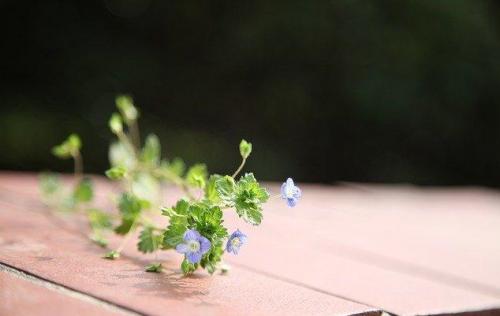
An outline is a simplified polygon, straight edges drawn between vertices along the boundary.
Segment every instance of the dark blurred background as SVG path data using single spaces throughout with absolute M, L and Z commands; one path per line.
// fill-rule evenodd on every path
M 239 162 L 238 143 L 242 137 L 254 142 L 254 152 L 247 169 L 255 171 L 259 179 L 280 180 L 292 175 L 296 180 L 330 183 L 338 181 L 405 182 L 427 185 L 474 184 L 500 186 L 500 2 L 475 0 L 383 1 L 216 1 L 124 0 L 87 1 L 4 1 L 0 2 L 1 49 L 0 54 L 0 168 L 14 170 L 43 170 L 70 171 L 72 166 L 69 161 L 61 162 L 50 154 L 50 148 L 64 139 L 70 131 L 80 133 L 84 142 L 83 154 L 87 171 L 98 173 L 108 168 L 107 146 L 113 138 L 107 127 L 108 118 L 115 109 L 114 98 L 117 93 L 131 93 L 142 112 L 142 133 L 154 132 L 161 138 L 164 154 L 169 157 L 180 156 L 190 163 L 204 161 L 212 172 L 232 172 Z

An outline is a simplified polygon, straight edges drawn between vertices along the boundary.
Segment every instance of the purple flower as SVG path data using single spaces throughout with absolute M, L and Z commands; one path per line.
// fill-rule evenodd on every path
M 228 252 L 232 252 L 233 254 L 237 255 L 239 250 L 242 245 L 246 243 L 247 239 L 247 235 L 243 234 L 239 229 L 232 233 L 227 242 L 226 249 Z
M 186 231 L 184 235 L 184 243 L 178 244 L 176 247 L 176 251 L 180 253 L 185 254 L 186 259 L 193 264 L 200 262 L 203 255 L 208 252 L 211 246 L 211 242 L 206 238 L 202 236 L 195 230 L 190 229 Z
M 281 189 L 281 195 L 282 199 L 286 200 L 287 203 L 289 207 L 294 207 L 297 203 L 301 196 L 301 191 L 299 187 L 295 186 L 293 179 L 289 178 L 282 184 Z

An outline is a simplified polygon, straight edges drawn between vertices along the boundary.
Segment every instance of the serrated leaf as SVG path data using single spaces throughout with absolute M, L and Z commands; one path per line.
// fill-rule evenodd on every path
M 159 139 L 156 135 L 152 134 L 149 134 L 146 139 L 145 144 L 141 153 L 141 161 L 151 166 L 156 166 L 159 164 L 160 160 L 161 152 L 161 148 Z
M 154 263 L 150 264 L 145 267 L 145 271 L 147 272 L 151 272 L 158 273 L 162 271 L 162 264 L 160 263 Z
M 200 262 L 200 266 L 204 268 L 211 274 L 213 274 L 217 269 L 217 267 L 222 259 L 222 257 L 224 250 L 221 242 L 217 242 L 216 244 L 213 244 L 209 252 L 206 254 L 204 256 Z
M 120 196 L 119 203 L 119 208 L 122 219 L 121 224 L 115 228 L 115 232 L 119 234 L 127 234 L 131 229 L 134 223 L 140 214 L 141 210 L 143 207 L 143 201 L 142 201 L 134 195 L 128 193 L 124 193 Z
M 242 139 L 239 146 L 240 152 L 240 153 L 243 159 L 247 159 L 251 153 L 252 151 L 252 144 L 243 139 L 243 141 Z
M 140 199 L 136 197 L 136 196 L 129 193 L 123 193 L 120 197 L 118 206 L 120 211 L 124 216 L 128 216 L 135 217 L 141 210 L 142 205 Z
M 115 227 L 114 231 L 118 234 L 120 235 L 124 235 L 128 233 L 131 229 L 134 223 L 134 219 L 126 218 L 122 218 L 122 220 L 119 226 Z
M 182 217 L 174 217 L 170 219 L 170 223 L 163 235 L 163 241 L 165 245 L 172 247 L 176 246 L 183 241 L 184 234 L 187 229 L 187 219 Z
M 174 247 L 183 241 L 184 232 L 187 230 L 188 222 L 188 217 L 187 215 L 189 211 L 190 205 L 186 200 L 182 199 L 177 202 L 175 206 L 169 209 L 164 210 L 162 213 L 170 218 L 169 224 L 166 230 L 163 235 L 163 241 L 164 245 L 170 247 Z
M 236 185 L 233 178 L 229 176 L 219 177 L 215 182 L 216 190 L 220 199 L 224 205 L 230 207 L 234 206 L 235 202 L 235 195 Z
M 154 228 L 150 226 L 146 226 L 139 235 L 138 250 L 144 253 L 148 253 L 153 252 L 159 249 L 161 245 L 162 241 L 162 235 L 155 232 Z
M 108 178 L 112 180 L 119 180 L 124 178 L 126 174 L 127 170 L 125 167 L 121 166 L 116 166 L 107 170 L 105 173 Z
M 102 257 L 106 259 L 114 260 L 120 257 L 120 253 L 114 250 L 112 251 L 111 251 L 107 253 Z
M 90 226 L 94 229 L 104 229 L 112 227 L 112 223 L 110 215 L 98 209 L 93 208 L 95 209 L 91 209 L 87 210 L 87 214 Z
M 83 178 L 78 184 L 73 193 L 73 196 L 75 200 L 75 202 L 88 202 L 92 200 L 93 196 L 93 186 L 92 181 L 88 178 Z
M 241 177 L 237 184 L 235 196 L 235 207 L 238 215 L 247 222 L 253 225 L 257 225 L 261 223 L 262 219 L 262 204 L 268 200 L 269 196 L 266 190 L 262 188 L 251 173 L 248 173 Z
M 195 164 L 189 169 L 186 175 L 186 181 L 189 185 L 200 188 L 204 188 L 206 184 L 208 175 L 207 169 L 205 164 Z
M 205 188 L 205 199 L 211 203 L 214 204 L 219 204 L 221 200 L 219 196 L 219 194 L 216 188 L 216 181 L 222 177 L 218 174 L 214 174 L 210 176 L 210 177 Z
M 198 265 L 199 264 L 195 264 L 189 263 L 185 258 L 181 264 L 181 269 L 184 275 L 188 275 L 192 273 L 197 269 Z

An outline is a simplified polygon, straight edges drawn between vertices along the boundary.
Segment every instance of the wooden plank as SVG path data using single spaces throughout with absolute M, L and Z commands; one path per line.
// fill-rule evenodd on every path
M 233 262 L 249 263 L 253 269 L 344 296 L 378 307 L 392 313 L 406 315 L 452 313 L 497 309 L 500 305 L 500 296 L 496 289 L 500 284 L 498 280 L 498 246 L 498 230 L 494 227 L 498 218 L 491 205 L 487 210 L 486 203 L 492 199 L 476 197 L 482 211 L 471 212 L 467 209 L 451 214 L 461 203 L 456 203 L 456 197 L 464 193 L 459 191 L 451 196 L 438 191 L 427 194 L 419 192 L 404 199 L 400 195 L 398 190 L 371 191 L 364 188 L 330 188 L 315 186 L 303 186 L 304 197 L 300 206 L 292 209 L 286 207 L 279 201 L 272 201 L 266 209 L 265 219 L 260 228 L 244 227 L 251 237 L 252 246 L 248 246 Z M 434 205 L 433 209 L 421 208 L 424 200 Z M 475 271 L 469 272 L 463 277 L 467 267 Z M 236 219 L 228 219 L 228 223 L 236 223 Z M 473 237 L 467 236 L 464 231 L 471 232 Z M 466 190 L 469 195 L 478 193 Z M 416 194 L 422 199 L 416 202 Z
M 458 313 L 469 311 L 494 310 L 500 306 L 499 283 L 498 228 L 500 203 L 498 193 L 485 190 L 471 189 L 450 190 L 397 187 L 359 186 L 341 187 L 303 186 L 304 197 L 299 206 L 293 209 L 288 208 L 277 198 L 272 200 L 266 208 L 264 221 L 261 227 L 256 228 L 244 225 L 229 212 L 225 219 L 231 228 L 240 228 L 249 234 L 250 240 L 238 257 L 228 257 L 228 261 L 238 268 L 265 275 L 269 278 L 332 295 L 348 298 L 398 314 L 412 315 L 419 314 Z M 37 191 L 31 176 L 20 177 L 15 174 L 0 177 L 0 186 L 31 196 L 35 202 Z M 104 202 L 110 189 L 106 184 L 99 182 L 99 192 Z M 167 204 L 172 203 L 180 193 L 175 190 L 167 190 Z M 275 186 L 271 190 L 277 193 L 279 188 Z
M 374 314 L 378 313 L 375 308 L 258 274 L 254 272 L 235 267 L 229 275 L 216 275 L 211 277 L 203 272 L 189 278 L 183 278 L 178 268 L 181 257 L 173 252 L 163 253 L 160 258 L 164 263 L 166 272 L 159 274 L 147 273 L 143 271 L 144 267 L 152 258 L 146 259 L 135 251 L 134 245 L 130 245 L 120 260 L 115 261 L 100 259 L 103 250 L 91 244 L 81 235 L 74 232 L 75 227 L 63 221 L 51 221 L 49 217 L 43 215 L 42 210 L 33 203 L 30 210 L 26 210 L 26 205 L 0 202 L 0 261 L 71 288 L 120 305 L 140 313 L 155 315 L 171 314 L 176 315 L 210 315 L 214 314 L 249 315 L 269 314 L 288 315 L 331 315 Z
M 17 272 L 12 272 L 12 270 L 0 267 L 0 315 L 22 315 L 26 316 L 35 315 L 103 315 L 131 315 L 131 313 L 121 312 L 116 308 L 110 308 L 100 303 L 96 303 L 89 299 L 84 300 L 74 293 L 69 294 L 65 291 L 58 290 L 57 287 L 51 284 L 47 285 L 42 285 L 47 282 L 41 282 L 30 281 L 29 278 Z

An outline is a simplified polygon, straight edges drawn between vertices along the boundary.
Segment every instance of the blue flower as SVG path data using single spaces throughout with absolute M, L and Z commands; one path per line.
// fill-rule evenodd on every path
M 299 187 L 295 186 L 293 179 L 289 178 L 282 184 L 281 189 L 281 195 L 282 199 L 286 200 L 287 203 L 289 207 L 294 207 L 297 203 L 301 196 L 301 191 Z
M 211 246 L 211 242 L 206 238 L 202 236 L 195 230 L 187 230 L 184 235 L 184 243 L 178 244 L 176 247 L 176 251 L 180 253 L 185 254 L 186 259 L 193 264 L 200 262 L 203 255 L 208 252 Z
M 247 235 L 243 234 L 239 229 L 232 233 L 227 242 L 226 249 L 228 252 L 232 252 L 233 254 L 237 255 L 239 250 L 242 245 L 246 243 L 247 239 Z

